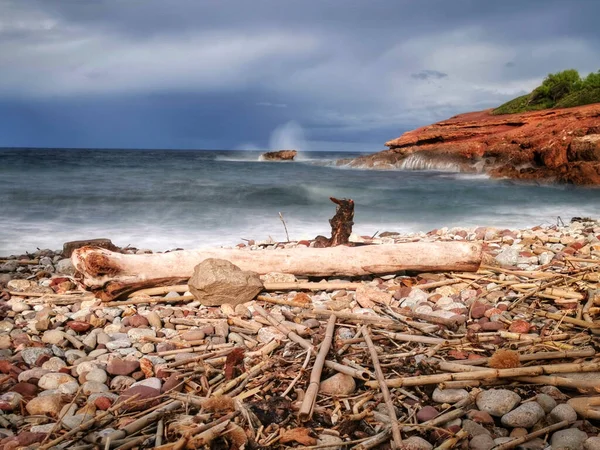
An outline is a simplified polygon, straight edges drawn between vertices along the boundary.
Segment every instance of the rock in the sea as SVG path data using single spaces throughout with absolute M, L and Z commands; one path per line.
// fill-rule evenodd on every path
M 206 306 L 217 306 L 227 303 L 235 305 L 250 301 L 263 289 L 263 285 L 257 273 L 247 271 L 243 271 L 238 267 L 228 261 L 219 259 L 209 258 L 197 265 L 194 269 L 194 273 L 188 283 L 190 291 L 199 302 Z
M 261 159 L 267 161 L 293 161 L 293 160 L 297 154 L 297 150 L 279 150 L 281 151 L 266 152 L 261 155 Z
M 510 411 L 521 401 L 521 397 L 517 394 L 511 391 L 504 389 L 493 389 L 489 390 L 483 391 L 477 396 L 476 403 L 479 409 L 488 413 L 493 416 L 500 417 L 504 415 Z
M 326 395 L 331 395 L 335 396 L 344 395 L 349 395 L 353 393 L 356 387 L 355 381 L 353 377 L 347 374 L 337 373 L 331 377 L 321 382 L 320 385 L 319 392 Z
M 514 428 L 516 427 L 529 428 L 536 424 L 540 420 L 545 417 L 544 409 L 536 402 L 527 402 L 519 406 L 513 410 L 502 416 L 501 421 L 503 425 Z

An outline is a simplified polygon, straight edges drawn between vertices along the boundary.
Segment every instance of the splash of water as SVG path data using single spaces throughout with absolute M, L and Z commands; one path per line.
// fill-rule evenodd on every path
M 273 150 L 293 150 L 291 149 L 306 151 L 310 150 L 306 146 L 305 134 L 301 125 L 295 121 L 288 121 L 288 122 L 278 126 L 273 131 L 270 136 L 269 143 L 269 148 Z
M 455 161 L 451 161 L 438 158 L 432 158 L 418 154 L 411 154 L 401 161 L 398 167 L 403 170 L 426 170 L 433 171 L 456 172 L 462 172 L 463 167 Z

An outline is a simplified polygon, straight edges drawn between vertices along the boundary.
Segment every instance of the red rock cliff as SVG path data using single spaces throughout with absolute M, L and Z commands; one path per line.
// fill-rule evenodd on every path
M 484 172 L 496 177 L 505 177 L 518 179 L 543 180 L 586 185 L 600 185 L 600 103 L 571 108 L 547 110 L 507 115 L 492 115 L 490 110 L 462 114 L 438 123 L 407 132 L 398 138 L 387 142 L 388 150 L 355 159 L 350 164 L 355 167 L 433 169 L 438 168 L 474 172 Z

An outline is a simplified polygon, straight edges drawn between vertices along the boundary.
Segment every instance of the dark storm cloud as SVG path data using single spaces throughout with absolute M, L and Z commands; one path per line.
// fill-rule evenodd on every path
M 205 0 L 5 0 L 0 3 L 0 110 L 7 119 L 0 123 L 0 145 L 49 145 L 199 147 L 264 147 L 289 121 L 304 129 L 304 137 L 310 142 L 368 141 L 375 146 L 409 128 L 461 112 L 493 106 L 534 87 L 547 73 L 573 67 L 584 73 L 598 69 L 600 58 L 600 34 L 597 29 L 600 4 L 597 0 L 462 1 L 332 0 L 285 2 L 278 0 L 230 0 L 224 3 Z

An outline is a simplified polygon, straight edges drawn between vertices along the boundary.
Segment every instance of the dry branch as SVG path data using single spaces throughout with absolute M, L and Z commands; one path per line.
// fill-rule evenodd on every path
M 300 408 L 298 416 L 301 421 L 307 421 L 311 418 L 314 408 L 314 406 L 319 389 L 322 370 L 328 353 L 331 346 L 336 320 L 336 316 L 331 316 L 328 322 L 324 338 L 322 342 L 314 364 L 312 369 L 308 388 Z
M 402 440 L 399 428 L 394 405 L 387 387 L 382 369 L 379 363 L 378 355 L 371 338 L 368 326 L 364 325 L 362 328 L 362 332 L 370 354 L 373 365 L 374 365 L 376 377 L 386 405 L 391 423 L 391 430 L 394 443 L 393 448 L 400 449 L 402 448 Z

